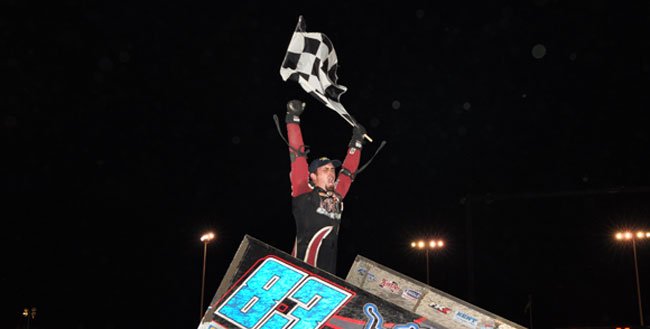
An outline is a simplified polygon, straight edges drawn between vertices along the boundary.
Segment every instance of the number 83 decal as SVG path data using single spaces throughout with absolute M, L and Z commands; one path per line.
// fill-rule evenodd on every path
M 352 293 L 281 261 L 274 258 L 267 258 L 260 265 L 246 280 L 242 282 L 230 296 L 216 309 L 214 314 L 243 329 L 316 329 L 322 325 L 348 300 L 352 297 Z

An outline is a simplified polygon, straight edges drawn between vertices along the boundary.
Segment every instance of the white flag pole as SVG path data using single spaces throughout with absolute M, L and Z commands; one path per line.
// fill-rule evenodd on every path
M 334 105 L 341 105 L 337 103 L 336 102 L 333 106 L 330 102 L 326 102 L 327 107 L 328 107 L 332 109 L 336 112 L 340 114 L 340 116 L 346 120 L 351 126 L 356 127 L 358 124 L 354 118 L 341 106 L 341 108 L 336 108 L 338 107 Z M 369 141 L 373 142 L 372 138 L 366 134 L 362 136 Z

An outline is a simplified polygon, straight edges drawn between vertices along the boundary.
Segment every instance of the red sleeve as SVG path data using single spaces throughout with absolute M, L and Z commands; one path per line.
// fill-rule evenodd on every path
M 342 170 L 345 169 L 353 175 L 358 168 L 360 161 L 361 153 L 361 149 L 354 148 L 350 147 L 348 151 L 342 165 Z M 338 181 L 335 190 L 344 198 L 348 192 L 350 187 L 352 183 L 352 178 L 349 176 L 340 172 L 339 171 Z
M 292 197 L 295 197 L 308 192 L 311 190 L 308 184 L 309 177 L 307 161 L 305 153 L 305 148 L 301 132 L 300 125 L 296 123 L 287 123 L 288 140 L 291 147 L 289 148 L 291 164 L 290 178 L 292 191 L 291 193 Z M 299 154 L 294 150 L 297 150 L 301 153 Z

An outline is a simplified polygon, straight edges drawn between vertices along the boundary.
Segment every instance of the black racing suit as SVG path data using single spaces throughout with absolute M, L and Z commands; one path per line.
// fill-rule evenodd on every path
M 318 187 L 313 188 L 309 187 L 309 171 L 299 123 L 287 123 L 287 128 L 290 147 L 291 170 L 290 177 L 292 189 L 292 208 L 296 226 L 296 237 L 292 255 L 311 265 L 335 274 L 336 268 L 337 245 L 341 216 L 343 209 L 343 200 L 347 193 L 353 180 L 353 174 L 359 167 L 361 148 L 349 147 L 340 172 L 336 181 L 334 191 L 326 191 Z

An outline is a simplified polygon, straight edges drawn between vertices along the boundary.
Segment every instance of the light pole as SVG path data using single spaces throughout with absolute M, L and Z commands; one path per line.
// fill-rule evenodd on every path
M 200 313 L 199 322 L 203 317 L 204 312 L 203 307 L 204 300 L 205 278 L 206 267 L 207 251 L 207 244 L 215 238 L 215 233 L 209 232 L 203 235 L 202 235 L 200 239 L 203 243 L 204 247 L 203 254 L 202 281 L 201 286 Z
M 414 248 L 425 251 L 426 265 L 426 279 L 427 285 L 430 285 L 429 276 L 429 250 L 432 250 L 442 248 L 444 245 L 444 241 L 440 240 L 435 240 L 431 239 L 427 241 L 421 240 L 411 242 L 411 247 Z
M 642 303 L 641 295 L 640 282 L 638 268 L 636 248 L 636 244 L 637 240 L 646 239 L 650 238 L 650 232 L 637 231 L 636 233 L 629 231 L 623 232 L 617 232 L 615 236 L 617 240 L 631 241 L 632 245 L 633 252 L 636 281 L 637 296 L 639 312 L 640 321 L 640 325 L 644 326 Z

